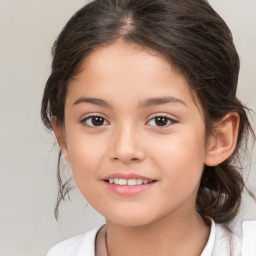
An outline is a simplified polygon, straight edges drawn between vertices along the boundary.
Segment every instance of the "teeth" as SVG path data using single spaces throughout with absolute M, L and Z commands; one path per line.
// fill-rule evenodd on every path
M 129 179 L 116 178 L 112 179 L 108 179 L 109 183 L 113 184 L 113 183 L 117 185 L 126 185 L 133 186 L 138 185 L 147 184 L 151 181 L 147 180 L 139 179 Z
M 127 180 L 125 179 L 119 179 L 119 185 L 127 185 Z
M 143 184 L 143 180 L 141 179 L 137 179 L 136 182 L 137 185 L 139 185 Z
M 134 186 L 135 184 L 136 186 L 136 179 L 129 179 L 128 181 L 128 185 Z

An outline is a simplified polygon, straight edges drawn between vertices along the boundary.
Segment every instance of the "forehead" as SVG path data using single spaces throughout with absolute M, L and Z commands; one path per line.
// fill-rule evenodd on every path
M 127 74 L 128 70 L 130 75 L 138 75 L 138 78 L 142 70 L 148 72 L 148 76 L 158 73 L 160 71 L 165 72 L 167 76 L 170 72 L 178 76 L 181 73 L 174 67 L 176 66 L 170 64 L 161 54 L 157 52 L 152 49 L 136 44 L 132 43 L 128 43 L 121 40 L 116 41 L 116 42 L 97 48 L 83 59 L 79 69 L 79 73 L 84 72 L 89 72 L 91 71 L 100 73 L 102 75 L 111 75 L 115 70 L 115 75 L 122 74 Z
M 141 46 L 136 44 L 127 43 L 122 41 L 117 42 L 101 47 L 94 51 L 84 58 L 80 65 L 78 74 L 70 85 L 70 91 L 75 95 L 77 91 L 77 97 L 81 94 L 92 94 L 88 96 L 96 95 L 100 97 L 107 98 L 121 97 L 124 91 L 129 98 L 143 97 L 161 97 L 167 95 L 173 97 L 181 97 L 194 104 L 194 95 L 184 76 L 179 72 L 177 68 L 156 51 Z

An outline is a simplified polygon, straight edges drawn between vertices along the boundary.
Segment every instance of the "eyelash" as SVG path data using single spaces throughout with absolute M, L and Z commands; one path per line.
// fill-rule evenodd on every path
M 107 125 L 105 124 L 104 124 L 106 121 L 109 125 L 109 121 L 108 123 L 105 118 L 98 114 L 93 114 L 92 116 L 92 114 L 82 119 L 80 122 L 86 126 L 91 128 L 94 127 L 99 127 Z M 103 121 L 104 123 L 102 125 L 93 125 L 92 120 L 92 118 L 101 118 Z M 89 120 L 91 119 L 91 124 L 90 124 L 85 123 Z
M 148 121 L 147 122 L 146 124 L 153 120 L 157 121 L 156 120 L 157 118 L 161 118 L 159 119 L 163 118 L 167 120 L 168 124 L 164 125 L 160 126 L 162 125 L 151 125 L 153 126 L 161 128 L 169 127 L 169 126 L 174 124 L 178 122 L 172 118 L 171 118 L 168 116 L 164 114 L 160 114 L 158 115 L 157 115 L 153 117 Z
M 101 127 L 106 125 L 110 123 L 105 119 L 105 118 L 98 114 L 94 114 L 96 115 L 90 115 L 82 119 L 80 122 L 86 126 L 91 128 L 94 127 Z M 178 122 L 172 118 L 169 117 L 169 116 L 162 114 L 160 114 L 153 117 L 146 122 L 146 124 L 150 123 L 153 120 L 157 121 L 155 120 L 158 118 L 164 118 L 168 123 L 165 125 L 153 125 L 151 126 L 160 127 L 169 127 L 169 126 L 174 124 Z M 103 123 L 104 124 L 98 125 L 94 125 L 92 119 L 93 118 L 100 118 Z M 90 124 L 87 123 L 88 120 L 91 120 Z M 159 121 L 161 121 L 160 119 Z

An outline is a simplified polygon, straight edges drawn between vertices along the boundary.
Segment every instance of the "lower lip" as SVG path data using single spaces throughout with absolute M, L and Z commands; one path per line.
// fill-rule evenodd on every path
M 152 182 L 147 184 L 137 185 L 131 185 L 133 186 L 127 185 L 119 185 L 112 183 L 112 184 L 108 182 L 105 181 L 106 186 L 112 191 L 119 195 L 124 196 L 133 196 L 139 194 L 144 191 L 149 189 L 157 182 Z

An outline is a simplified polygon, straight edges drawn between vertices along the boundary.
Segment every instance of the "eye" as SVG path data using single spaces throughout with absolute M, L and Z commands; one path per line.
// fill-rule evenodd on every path
M 87 126 L 91 127 L 100 126 L 107 125 L 108 123 L 103 117 L 99 116 L 95 116 L 97 115 L 93 116 L 89 116 L 81 120 L 81 123 L 85 124 Z
M 147 124 L 153 126 L 160 126 L 158 127 L 168 126 L 174 123 L 176 123 L 176 121 L 166 116 L 157 116 L 153 118 L 148 121 Z

